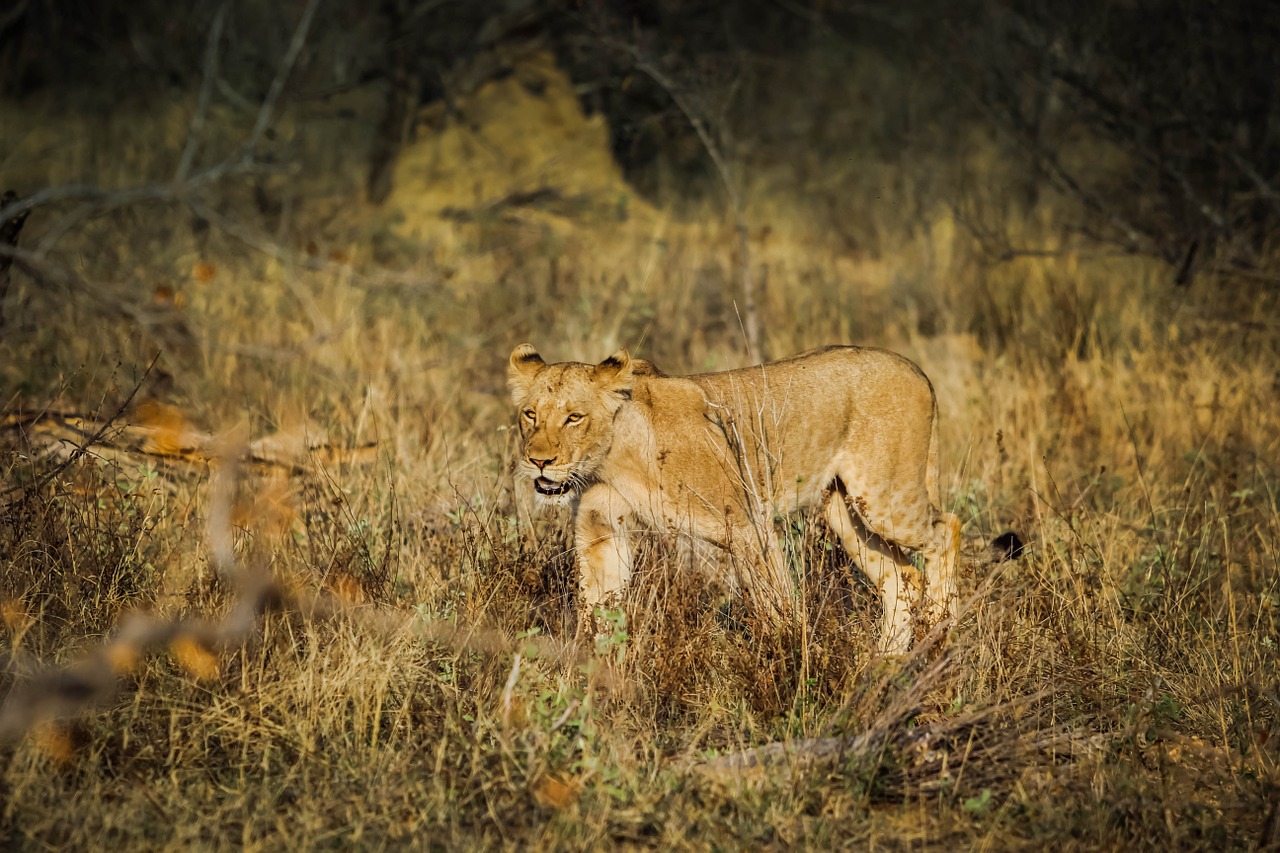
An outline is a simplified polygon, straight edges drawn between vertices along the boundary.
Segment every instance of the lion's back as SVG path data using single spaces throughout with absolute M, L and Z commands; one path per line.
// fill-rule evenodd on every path
M 757 483 L 773 482 L 775 489 L 794 491 L 794 502 L 804 506 L 819 498 L 841 465 L 874 469 L 899 468 L 915 477 L 931 463 L 935 410 L 932 386 L 921 370 L 907 358 L 882 348 L 833 346 L 810 351 L 763 365 L 716 373 L 638 379 L 637 402 L 643 402 L 656 436 L 662 477 L 706 492 L 738 489 L 744 473 Z
M 828 422 L 855 427 L 866 421 L 882 422 L 886 418 L 895 419 L 895 413 L 912 420 L 931 416 L 934 403 L 933 387 L 916 363 L 893 351 L 876 347 L 826 346 L 762 365 L 715 373 L 706 373 L 687 377 L 704 389 L 709 399 L 755 411 L 765 410 L 809 430 Z

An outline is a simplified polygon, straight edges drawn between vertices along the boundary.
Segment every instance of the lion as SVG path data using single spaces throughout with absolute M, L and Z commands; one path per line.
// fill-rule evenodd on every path
M 939 509 L 937 474 L 937 405 L 933 387 L 921 369 L 903 356 L 878 348 L 835 345 L 754 367 L 681 377 L 671 376 L 621 350 L 595 365 L 572 362 L 547 364 L 531 344 L 520 344 L 509 357 L 509 384 L 524 442 L 518 466 L 542 502 L 573 504 L 580 616 L 589 620 L 596 607 L 618 603 L 632 573 L 631 527 L 638 525 L 707 545 L 736 570 L 724 578 L 732 587 L 742 583 L 770 620 L 778 622 L 798 617 L 798 587 L 783 557 L 773 520 L 818 505 L 850 558 L 879 590 L 883 609 L 877 650 L 890 656 L 906 652 L 913 640 L 913 619 L 929 624 L 956 615 L 960 519 Z M 913 554 L 923 558 L 924 572 L 914 569 Z

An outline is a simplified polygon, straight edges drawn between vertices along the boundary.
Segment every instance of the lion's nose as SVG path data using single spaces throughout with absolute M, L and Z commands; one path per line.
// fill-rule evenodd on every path
M 555 461 L 555 457 L 545 458 L 539 458 L 530 456 L 529 461 L 537 467 L 540 472 L 548 465 Z

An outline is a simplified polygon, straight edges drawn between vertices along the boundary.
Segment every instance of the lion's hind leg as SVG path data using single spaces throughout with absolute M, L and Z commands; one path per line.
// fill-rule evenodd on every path
M 925 568 L 927 584 L 924 606 L 925 618 L 934 623 L 948 617 L 953 620 L 958 616 L 959 596 L 956 576 L 959 559 L 961 521 L 957 516 L 936 509 L 940 502 L 940 491 L 938 481 L 938 436 L 937 413 L 935 404 L 931 425 L 925 472 L 927 496 L 930 504 L 932 523 L 930 534 L 924 546 Z
M 901 550 L 869 529 L 860 517 L 851 512 L 840 489 L 833 489 L 827 496 L 825 509 L 828 522 L 850 557 L 880 592 L 882 605 L 881 630 L 877 650 L 884 655 L 903 655 L 910 646 L 912 638 L 912 612 L 919 595 L 918 585 L 914 584 L 911 564 Z
M 955 619 L 958 615 L 959 597 L 956 575 L 958 565 L 961 534 L 961 520 L 952 513 L 937 512 L 930 538 L 924 549 L 926 579 L 927 583 L 924 605 L 924 617 L 932 623 L 936 623 L 945 618 Z

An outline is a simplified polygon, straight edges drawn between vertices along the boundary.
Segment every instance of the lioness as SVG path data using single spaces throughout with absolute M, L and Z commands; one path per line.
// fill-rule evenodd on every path
M 833 346 L 756 367 L 672 378 L 621 350 L 598 364 L 544 362 L 532 345 L 522 343 L 509 356 L 509 383 L 524 441 L 520 467 L 543 501 L 576 501 L 575 530 L 581 613 L 616 599 L 633 571 L 628 522 L 684 534 L 722 548 L 753 596 L 776 619 L 795 618 L 797 589 L 779 548 L 773 521 L 776 516 L 825 503 L 825 516 L 849 555 L 881 592 L 883 608 L 879 649 L 888 654 L 903 653 L 911 644 L 913 614 L 930 621 L 955 614 L 959 519 L 938 509 L 936 403 L 931 383 L 914 363 L 885 349 Z M 925 564 L 923 591 L 909 553 L 920 552 Z

